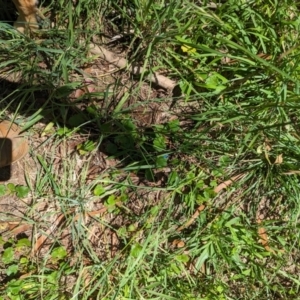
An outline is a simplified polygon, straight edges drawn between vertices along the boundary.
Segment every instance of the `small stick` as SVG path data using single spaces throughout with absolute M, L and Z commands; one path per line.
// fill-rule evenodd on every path
M 175 231 L 180 232 L 184 229 L 190 226 L 196 219 L 199 216 L 200 212 L 204 210 L 206 206 L 202 204 L 200 205 L 199 205 L 195 212 L 188 221 L 187 221 Z M 214 191 L 217 195 L 222 189 L 226 188 L 244 176 L 246 174 L 240 174 L 235 176 L 234 176 L 230 179 L 224 182 L 223 182 L 216 187 L 215 187 Z
M 260 241 L 259 241 L 268 252 L 274 253 L 274 251 L 269 247 L 268 240 L 268 236 L 265 228 L 261 226 L 261 219 L 257 218 L 256 222 L 259 225 L 258 230 L 258 236 L 260 237 Z M 181 226 L 175 231 L 180 232 L 190 226 L 196 220 L 199 215 L 206 207 L 206 206 L 202 204 L 200 205 L 199 205 L 194 214 Z M 216 187 L 215 188 L 213 192 L 218 193 L 222 190 L 228 187 L 233 183 L 237 181 L 242 178 L 245 174 L 243 173 L 235 176 L 234 176 L 228 180 L 223 182 Z

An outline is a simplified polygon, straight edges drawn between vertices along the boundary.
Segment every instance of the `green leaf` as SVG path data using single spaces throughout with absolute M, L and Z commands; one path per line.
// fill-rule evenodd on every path
M 121 237 L 126 237 L 127 235 L 127 228 L 125 227 L 120 227 L 117 231 L 118 236 Z
M 130 224 L 128 227 L 128 232 L 132 232 L 136 231 L 137 227 L 136 224 Z
M 190 259 L 188 255 L 182 254 L 180 255 L 176 255 L 175 258 L 177 261 L 185 263 L 189 261 Z
M 182 44 L 181 49 L 184 53 L 190 53 L 188 54 L 192 53 L 196 53 L 197 50 L 194 48 L 187 45 L 183 45 Z
M 107 200 L 108 201 L 106 201 L 108 205 L 113 206 L 116 204 L 116 200 L 114 195 L 110 195 Z
M 236 217 L 230 220 L 226 223 L 225 224 L 226 227 L 231 227 L 229 226 L 236 225 L 237 223 L 239 224 L 241 220 L 240 217 Z
M 88 118 L 87 117 L 84 113 L 77 113 L 79 114 L 75 114 L 70 117 L 68 121 L 68 124 L 73 127 L 77 127 L 81 125 L 86 122 L 87 122 Z
M 54 124 L 55 126 L 54 122 L 51 122 L 47 124 L 43 131 L 41 135 L 44 136 L 48 134 L 53 134 L 55 132 L 54 129 Z
M 247 269 L 247 270 L 242 271 L 242 274 L 248 276 L 251 274 L 251 269 Z
M 94 190 L 94 194 L 95 196 L 99 196 L 105 193 L 105 189 L 104 188 L 102 185 L 96 185 L 96 186 Z
M 18 265 L 16 264 L 12 264 L 14 265 L 10 265 L 6 270 L 6 273 L 8 276 L 16 274 L 18 271 Z
M 61 99 L 61 98 L 65 98 L 70 95 L 73 91 L 74 90 L 80 86 L 80 83 L 78 82 L 74 82 L 66 84 L 65 85 L 58 88 L 57 89 L 54 94 L 56 98 Z
M 174 133 L 178 132 L 180 128 L 180 124 L 178 119 L 177 119 L 170 121 L 167 125 L 167 127 L 169 130 L 170 131 L 173 133 Z
M 156 159 L 156 167 L 159 168 L 166 167 L 167 165 L 167 157 L 163 155 L 159 156 L 157 156 Z
M 153 145 L 155 150 L 160 152 L 165 150 L 166 148 L 166 146 L 165 137 L 161 135 L 156 135 L 155 140 L 154 138 Z
M 6 186 L 2 184 L 0 186 L 0 197 L 5 195 L 7 190 Z
M 11 247 L 9 247 L 5 249 L 2 255 L 2 261 L 4 264 L 8 264 L 12 262 L 14 259 L 14 249 Z
M 132 245 L 131 249 L 130 254 L 132 257 L 137 258 L 140 254 L 143 248 L 140 244 L 136 243 Z
M 28 238 L 23 238 L 19 240 L 18 241 L 16 245 L 16 248 L 19 248 L 26 247 L 26 248 L 31 246 L 31 243 Z
M 178 182 L 180 179 L 177 172 L 175 171 L 171 171 L 170 175 L 169 173 L 168 181 L 168 185 L 172 185 L 178 183 Z
M 108 141 L 105 146 L 106 150 L 108 153 L 109 154 L 116 154 L 118 151 L 118 147 L 113 143 L 109 141 Z
M 19 263 L 25 265 L 23 264 L 28 264 L 29 260 L 29 259 L 25 257 L 21 257 L 21 260 L 20 258 Z
M 52 250 L 51 257 L 55 259 L 62 259 L 66 257 L 67 256 L 67 252 L 65 248 L 63 247 L 58 247 L 56 248 L 55 248 Z
M 160 211 L 160 206 L 156 205 L 154 206 L 150 209 L 150 212 L 151 216 L 156 216 Z
M 19 198 L 23 198 L 27 196 L 30 190 L 29 189 L 27 186 L 22 186 L 20 185 L 15 187 L 17 197 Z
M 10 193 L 14 193 L 15 191 L 15 185 L 13 183 L 9 183 L 8 182 L 7 187 Z
M 170 268 L 170 270 L 171 274 L 169 275 L 174 275 L 171 273 L 180 274 L 181 272 L 181 271 L 179 267 L 178 267 L 176 263 L 171 263 Z
M 150 169 L 146 169 L 145 174 L 146 179 L 150 181 L 154 181 L 155 179 L 153 171 Z
M 58 134 L 56 135 L 63 136 L 67 135 L 71 132 L 72 132 L 71 130 L 66 127 L 61 127 L 63 128 L 59 128 L 56 133 Z
M 16 300 L 22 299 L 16 295 L 19 295 L 22 289 L 24 289 L 24 282 L 21 280 L 11 280 L 7 285 L 7 294 L 11 295 L 10 296 L 9 299 L 18 299 Z
M 206 88 L 213 89 L 217 92 L 219 92 L 227 87 L 224 84 L 228 82 L 228 81 L 226 78 L 219 74 L 215 72 L 210 76 L 209 76 L 205 82 L 206 86 Z
M 130 119 L 126 119 L 128 120 L 125 120 L 122 122 L 125 129 L 126 129 L 131 132 L 132 131 L 136 131 L 136 126 Z
M 133 140 L 130 136 L 123 134 L 125 135 L 119 135 L 115 137 L 114 141 L 118 146 L 119 144 L 122 148 L 126 149 L 131 148 L 134 146 Z
M 94 116 L 97 116 L 98 114 L 98 110 L 96 106 L 95 105 L 91 105 L 87 107 L 86 110 L 88 113 Z
M 79 151 L 80 155 L 84 155 L 87 154 L 92 151 L 96 148 L 96 143 L 92 141 L 88 140 L 81 144 L 77 145 L 77 150 Z
M 59 273 L 56 271 L 54 271 L 47 276 L 47 281 L 52 284 L 56 285 L 57 284 L 58 276 Z

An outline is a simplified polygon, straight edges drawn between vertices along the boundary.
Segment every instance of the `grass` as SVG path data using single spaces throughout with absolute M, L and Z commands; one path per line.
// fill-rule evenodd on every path
M 0 185 L 1 250 L 0 299 L 298 299 L 300 286 L 298 265 L 299 255 L 299 104 L 299 30 L 298 3 L 294 1 L 204 1 L 200 2 L 187 0 L 173 1 L 80 1 L 76 4 L 60 0 L 42 3 L 44 15 L 48 18 L 39 32 L 30 36 L 20 35 L 5 22 L 0 25 L 1 119 L 12 119 L 22 127 L 30 142 L 31 151 L 21 166 L 20 176 Z M 129 63 L 145 67 L 146 72 L 140 78 L 130 74 L 130 68 L 119 70 L 104 61 L 88 55 L 88 44 L 95 41 L 118 55 L 127 57 Z M 178 85 L 172 93 L 147 83 L 145 77 L 154 70 L 176 81 Z M 1 20 L 13 19 L 13 9 L 0 12 Z M 264 245 L 262 230 L 267 232 L 268 243 Z

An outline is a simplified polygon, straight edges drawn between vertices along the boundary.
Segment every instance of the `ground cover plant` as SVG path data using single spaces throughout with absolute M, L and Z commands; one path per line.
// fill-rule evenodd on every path
M 298 1 L 193 1 L 189 0 L 169 1 L 158 0 L 140 1 L 57 0 L 41 2 L 41 11 L 45 17 L 38 32 L 21 35 L 11 27 L 15 12 L 8 2 L 0 3 L 7 6 L 0 14 L 2 22 L 0 26 L 0 118 L 13 120 L 20 125 L 30 144 L 30 152 L 23 160 L 12 166 L 10 179 L 0 183 L 0 299 L 299 299 L 299 156 L 299 50 L 298 41 L 300 19 Z M 158 75 L 164 76 L 170 86 L 154 80 Z M 103 49 L 114 55 L 112 60 L 103 54 Z M 121 57 L 126 64 L 117 64 Z

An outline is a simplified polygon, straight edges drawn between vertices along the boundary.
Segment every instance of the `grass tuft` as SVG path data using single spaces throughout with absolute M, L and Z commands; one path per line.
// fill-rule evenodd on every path
M 14 8 L 8 4 L 0 15 L 0 118 L 12 120 L 21 126 L 30 144 L 30 153 L 22 162 L 12 166 L 10 180 L 0 183 L 0 299 L 286 299 L 297 299 L 299 294 L 298 262 L 299 258 L 299 136 L 298 132 L 299 68 L 299 7 L 296 1 L 244 1 L 240 0 L 218 1 L 102 1 L 88 0 L 73 2 L 60 0 L 41 2 L 41 10 L 45 18 L 39 31 L 25 36 L 16 32 L 11 25 L 15 17 Z M 89 43 L 94 43 L 127 60 L 127 66 L 119 70 L 117 65 L 89 54 Z M 177 82 L 173 91 L 168 91 L 147 81 L 154 71 Z M 132 65 L 144 71 L 139 77 L 131 73 Z

